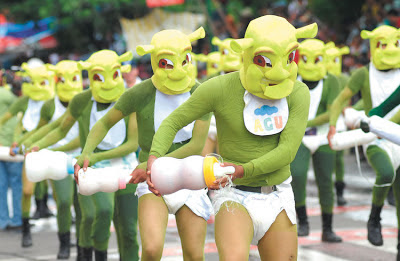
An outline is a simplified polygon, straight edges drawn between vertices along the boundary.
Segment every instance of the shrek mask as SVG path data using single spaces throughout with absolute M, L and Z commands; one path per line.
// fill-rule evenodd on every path
M 327 71 L 332 74 L 336 76 L 340 76 L 342 72 L 342 56 L 350 53 L 350 49 L 346 46 L 341 48 L 335 47 L 333 42 L 329 42 L 326 46 L 327 47 L 325 53 L 325 61 L 324 61 Z
M 191 42 L 205 37 L 205 32 L 202 27 L 191 34 L 187 35 L 177 30 L 164 30 L 156 33 L 153 37 L 150 45 L 145 45 L 137 46 L 136 50 L 139 55 L 151 54 L 151 63 L 154 75 L 151 77 L 152 82 L 157 89 L 165 94 L 172 95 L 184 93 L 190 91 L 195 84 L 194 72 L 195 67 L 192 63 L 191 49 L 192 50 Z
M 304 80 L 309 81 L 318 81 L 324 78 L 327 72 L 325 64 L 325 59 L 324 55 L 326 50 L 324 42 L 320 40 L 316 39 L 307 39 L 300 44 L 299 49 L 298 73 Z
M 68 102 L 78 93 L 82 92 L 83 88 L 82 82 L 81 71 L 78 67 L 78 63 L 76 61 L 64 60 L 59 62 L 56 66 L 52 65 L 47 65 L 47 68 L 55 73 L 57 77 L 56 89 L 57 95 L 62 102 Z
M 204 54 L 198 55 L 198 57 L 199 61 L 207 63 L 206 64 L 207 76 L 215 75 L 221 71 L 219 63 L 220 63 L 221 56 L 219 52 L 212 52 L 207 55 L 202 55 Z
M 215 45 L 219 47 L 220 59 L 219 66 L 220 64 L 220 71 L 228 72 L 237 71 L 239 70 L 242 65 L 241 56 L 234 52 L 231 47 L 230 44 L 233 39 L 232 38 L 228 38 L 221 41 L 218 37 L 213 37 L 212 42 L 213 45 Z
M 41 101 L 50 99 L 54 97 L 55 89 L 55 85 L 54 72 L 48 71 L 45 65 L 42 65 L 34 68 L 30 68 L 27 63 L 23 63 L 20 67 L 24 70 L 23 74 L 27 85 L 25 85 L 23 90 L 24 94 L 28 96 L 31 100 Z
M 91 55 L 89 59 L 83 62 L 83 61 L 78 62 L 78 68 L 81 70 L 87 70 L 90 81 L 90 87 L 92 91 L 93 98 L 98 102 L 103 103 L 109 103 L 117 101 L 124 91 L 125 90 L 124 83 L 122 76 L 122 72 L 129 72 L 132 66 L 128 65 L 121 65 L 122 62 L 131 60 L 133 56 L 132 52 L 127 52 L 119 56 L 116 52 L 109 50 L 101 50 Z
M 364 39 L 369 39 L 370 41 L 371 58 L 374 65 L 376 69 L 381 70 L 387 70 L 396 68 L 400 68 L 400 30 L 391 26 L 383 25 L 378 27 L 372 31 L 365 30 L 361 31 L 361 37 Z
M 285 19 L 281 17 L 270 15 L 266 15 L 253 20 L 250 22 L 245 34 L 245 38 L 231 41 L 231 46 L 233 50 L 239 53 L 243 53 L 243 66 L 240 70 L 240 79 L 243 86 L 246 90 L 254 95 L 264 99 L 281 99 L 288 96 L 292 91 L 297 75 L 297 66 L 294 60 L 295 52 L 298 46 L 297 38 L 313 38 L 317 33 L 317 24 L 313 24 L 300 28 L 296 29 Z

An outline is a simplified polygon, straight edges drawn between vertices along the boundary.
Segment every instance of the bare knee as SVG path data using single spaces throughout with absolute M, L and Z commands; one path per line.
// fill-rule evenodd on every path
M 163 246 L 159 244 L 146 244 L 142 245 L 142 256 L 141 260 L 145 261 L 148 260 L 150 261 L 159 260 L 161 259 L 163 250 Z

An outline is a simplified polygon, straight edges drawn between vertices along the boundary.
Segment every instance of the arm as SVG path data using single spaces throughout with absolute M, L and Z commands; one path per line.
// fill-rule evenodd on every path
M 89 165 L 93 165 L 97 162 L 107 159 L 115 158 L 120 157 L 127 155 L 132 152 L 136 151 L 138 147 L 138 133 L 137 128 L 136 113 L 132 113 L 129 117 L 129 122 L 127 134 L 127 139 L 124 143 L 117 147 L 113 149 L 100 152 L 94 153 L 90 156 L 90 160 Z M 97 131 L 92 132 L 97 123 L 90 132 L 89 135 L 95 135 Z M 122 113 L 115 109 L 114 113 Z M 99 128 L 104 128 L 103 126 L 99 125 Z M 108 124 L 110 124 L 114 121 L 112 120 Z M 107 122 L 105 127 L 108 127 Z M 84 150 L 86 149 L 86 142 Z M 112 124 L 113 126 L 116 122 Z M 105 135 L 101 138 L 103 139 Z
M 64 113 L 64 115 L 52 122 L 43 126 L 34 133 L 22 141 L 22 143 L 25 147 L 29 147 L 34 143 L 38 141 L 43 138 L 53 130 L 57 128 L 62 122 L 63 118 L 64 117 L 66 113 Z
M 102 155 L 102 153 L 96 153 L 96 157 L 93 153 L 97 146 L 104 138 L 110 129 L 119 121 L 124 118 L 123 113 L 119 110 L 118 110 L 113 107 L 93 126 L 89 133 L 81 155 L 78 159 L 77 165 L 83 166 L 84 160 L 90 160 L 89 166 L 100 160 L 95 159 Z M 133 120 L 136 122 L 136 113 Z M 129 124 L 132 124 L 130 118 Z M 130 132 L 127 133 L 130 134 Z
M 307 127 L 314 127 L 319 126 L 325 123 L 329 122 L 329 111 L 327 111 L 319 115 L 313 119 L 308 121 L 307 123 Z
M 376 115 L 382 117 L 383 117 L 398 105 L 400 104 L 400 85 L 385 101 L 378 106 L 374 108 L 369 111 L 368 116 L 371 116 Z
M 73 117 L 70 111 L 70 107 L 68 109 L 62 118 L 62 121 L 60 125 L 54 129 L 44 137 L 41 139 L 33 143 L 29 149 L 30 151 L 33 147 L 37 147 L 39 149 L 45 148 L 54 144 L 65 137 L 76 121 L 76 118 Z
M 244 169 L 244 177 L 263 175 L 267 174 L 282 168 L 290 164 L 294 159 L 296 155 L 304 134 L 307 122 L 310 100 L 310 96 L 307 86 L 302 87 L 290 95 L 290 108 L 288 121 L 283 131 L 281 132 L 278 145 L 271 151 L 260 157 L 242 165 Z
M 42 127 L 48 123 L 45 119 L 42 118 L 41 117 L 37 127 L 33 130 L 29 132 L 27 132 L 18 138 L 16 141 L 18 144 L 22 144 L 23 142 L 34 134 Z
M 360 111 L 364 109 L 364 104 L 363 99 L 360 99 L 357 103 L 352 106 L 352 108 L 358 111 Z
M 77 137 L 68 143 L 62 146 L 52 149 L 54 151 L 60 151 L 67 152 L 76 149 L 80 147 L 80 139 L 78 135 Z

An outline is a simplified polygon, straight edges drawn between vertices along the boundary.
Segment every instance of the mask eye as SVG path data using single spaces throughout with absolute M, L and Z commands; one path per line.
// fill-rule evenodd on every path
M 307 64 L 307 56 L 306 55 L 302 55 L 301 58 L 305 64 L 306 62 Z
M 228 55 L 229 53 L 228 49 L 223 49 L 222 51 L 222 55 Z
M 340 61 L 339 57 L 335 57 L 334 61 L 335 63 L 339 63 Z
M 44 80 L 40 83 L 43 87 L 44 86 L 49 85 L 49 81 L 46 79 Z
M 159 64 L 159 68 L 168 69 L 173 69 L 174 65 L 172 61 L 168 59 L 164 58 L 162 59 L 160 59 Z
M 323 58 L 322 56 L 317 56 L 315 59 L 315 64 L 318 64 L 316 63 L 322 62 Z
M 400 47 L 400 40 L 398 39 L 395 44 L 396 47 Z
M 216 68 L 217 69 L 218 68 L 218 64 L 214 63 L 212 64 L 212 68 Z
M 120 77 L 121 74 L 120 69 L 118 69 L 114 72 L 113 77 L 113 79 L 118 79 L 116 78 Z
M 386 49 L 387 45 L 386 43 L 381 43 L 383 42 L 379 41 L 378 40 L 376 48 Z
M 99 73 L 95 73 L 93 76 L 93 80 L 96 81 L 105 82 L 104 76 L 103 75 Z
M 294 61 L 296 50 L 295 50 L 291 52 L 288 57 L 287 63 L 288 65 L 292 63 Z
M 186 56 L 185 60 L 182 62 L 182 66 L 184 66 L 190 63 L 191 63 L 192 59 L 191 55 L 189 52 Z
M 262 55 L 258 55 L 254 57 L 253 62 L 255 64 L 262 67 L 272 67 L 272 63 L 271 63 L 270 59 Z
M 65 81 L 64 77 L 60 77 L 62 76 L 58 77 L 57 82 L 61 83 L 65 83 Z
M 80 80 L 80 74 L 79 76 L 78 74 L 74 76 L 72 80 L 73 81 L 75 82 Z

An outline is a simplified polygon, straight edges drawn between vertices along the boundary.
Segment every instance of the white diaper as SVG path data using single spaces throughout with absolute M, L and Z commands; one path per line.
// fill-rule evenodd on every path
M 213 208 L 210 200 L 207 194 L 207 189 L 195 190 L 182 189 L 174 193 L 168 195 L 162 196 L 168 208 L 170 214 L 174 214 L 185 204 L 192 212 L 208 221 L 208 220 L 213 213 Z M 136 191 L 138 198 L 146 194 L 153 193 L 149 190 L 147 182 L 143 182 L 138 184 Z
M 215 195 L 213 199 L 213 203 L 216 213 L 218 212 L 222 204 L 227 201 L 231 201 L 236 202 L 244 206 L 252 219 L 254 232 L 253 237 L 252 244 L 258 245 L 257 244 L 269 229 L 274 222 L 279 213 L 283 210 L 285 210 L 292 224 L 296 224 L 296 217 L 294 195 L 291 185 L 292 177 L 290 177 L 279 185 L 276 185 L 276 190 L 268 194 L 242 191 L 234 188 L 235 187 L 229 188 L 228 187 L 215 191 Z

